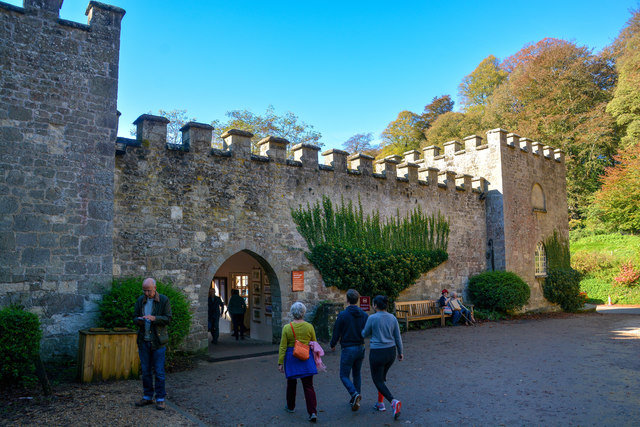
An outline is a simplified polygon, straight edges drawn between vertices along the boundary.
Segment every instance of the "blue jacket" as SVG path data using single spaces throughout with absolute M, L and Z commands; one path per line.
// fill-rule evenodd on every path
M 340 312 L 335 323 L 332 338 L 329 346 L 333 348 L 337 343 L 339 339 L 342 347 L 346 347 L 364 345 L 364 339 L 361 333 L 367 321 L 368 315 L 356 305 L 349 305 L 344 311 Z

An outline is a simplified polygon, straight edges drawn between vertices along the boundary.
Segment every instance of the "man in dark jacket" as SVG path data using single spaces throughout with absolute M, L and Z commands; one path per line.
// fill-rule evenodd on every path
M 344 311 L 340 312 L 335 323 L 332 338 L 330 344 L 331 350 L 335 352 L 335 346 L 339 340 L 341 344 L 340 378 L 351 397 L 350 402 L 353 411 L 357 411 L 360 407 L 361 395 L 361 368 L 365 353 L 364 340 L 362 333 L 368 317 L 366 313 L 358 307 L 359 293 L 353 289 L 349 289 L 346 295 L 349 305 Z M 350 379 L 350 373 L 352 374 L 353 382 Z
M 165 387 L 165 359 L 166 345 L 169 340 L 167 326 L 171 323 L 172 316 L 170 303 L 167 297 L 156 292 L 156 281 L 152 278 L 147 278 L 142 283 L 143 295 L 137 299 L 134 310 L 134 321 L 138 326 L 137 341 L 142 373 L 143 387 L 143 398 L 136 402 L 136 406 L 144 406 L 153 404 L 154 390 L 153 374 L 155 370 L 155 393 L 156 409 L 163 411 L 166 407 L 165 398 L 166 394 Z

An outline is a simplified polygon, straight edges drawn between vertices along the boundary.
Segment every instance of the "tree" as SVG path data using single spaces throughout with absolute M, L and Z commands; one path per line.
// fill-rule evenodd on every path
M 367 133 L 365 134 L 361 133 L 352 136 L 346 141 L 342 144 L 344 149 L 349 152 L 352 153 L 362 152 L 370 155 L 370 153 L 374 152 L 378 148 L 371 144 L 373 139 L 373 133 Z
M 434 97 L 431 103 L 425 106 L 421 118 L 423 128 L 423 132 L 430 128 L 437 118 L 442 115 L 449 112 L 453 111 L 454 102 L 449 95 L 443 95 L 439 97 Z
M 473 107 L 483 107 L 498 86 L 508 77 L 508 72 L 500 68 L 498 59 L 494 56 L 490 55 L 481 62 L 472 73 L 464 77 L 462 82 L 459 86 L 459 95 L 462 101 L 463 108 L 466 111 Z
M 218 139 L 226 130 L 233 129 L 248 131 L 255 134 L 251 141 L 255 150 L 258 141 L 268 136 L 275 136 L 287 139 L 293 145 L 300 143 L 310 143 L 322 146 L 324 145 L 319 141 L 321 137 L 321 133 L 314 130 L 313 126 L 299 120 L 298 116 L 291 112 L 287 112 L 281 115 L 276 114 L 274 107 L 271 104 L 267 109 L 264 115 L 259 115 L 247 110 L 236 110 L 227 112 L 226 115 L 229 119 L 223 122 L 219 121 L 215 121 L 211 123 L 215 128 L 214 132 Z
M 160 109 L 158 112 L 159 115 L 166 118 L 170 121 L 167 127 L 167 143 L 173 145 L 180 145 L 182 142 L 182 134 L 180 130 L 185 124 L 191 121 L 197 121 L 197 118 L 189 118 L 187 114 L 187 110 L 173 109 L 175 110 L 168 111 Z
M 583 218 L 591 196 L 600 186 L 599 177 L 612 162 L 618 143 L 617 127 L 612 117 L 606 113 L 605 108 L 610 99 L 615 80 L 615 71 L 607 57 L 593 55 L 589 49 L 562 40 L 545 39 L 534 45 L 527 46 L 504 62 L 503 68 L 512 70 L 507 80 L 497 88 L 486 104 L 483 126 L 501 127 L 557 148 L 563 149 L 567 155 L 567 181 L 569 210 L 572 218 L 579 221 Z
M 615 158 L 617 165 L 607 168 L 602 180 L 603 184 L 601 190 L 596 194 L 595 204 L 598 211 L 600 220 L 610 227 L 616 230 L 635 234 L 640 233 L 640 141 L 634 145 L 620 150 Z
M 418 150 L 425 139 L 420 123 L 421 117 L 410 111 L 405 110 L 399 113 L 397 118 L 388 125 L 381 135 L 383 141 L 382 144 L 380 156 L 385 156 L 393 154 L 401 155 L 405 152 L 414 149 Z
M 623 29 L 613 45 L 613 54 L 616 60 L 616 67 L 618 74 L 618 80 L 612 99 L 607 106 L 606 111 L 614 117 L 618 125 L 622 127 L 623 135 L 621 142 L 622 146 L 630 146 L 640 140 L 640 9 L 634 12 L 632 18 L 627 22 L 627 26 Z
M 443 143 L 453 140 L 457 140 L 461 141 L 465 137 L 474 134 L 482 134 L 481 115 L 478 111 L 471 111 L 466 113 L 454 112 L 448 112 L 439 116 L 433 123 L 426 133 L 426 141 L 425 146 L 435 145 L 443 148 Z

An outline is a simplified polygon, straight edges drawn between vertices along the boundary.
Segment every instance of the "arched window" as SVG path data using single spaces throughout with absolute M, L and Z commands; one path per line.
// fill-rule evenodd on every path
M 538 277 L 542 277 L 546 276 L 547 272 L 547 262 L 546 251 L 542 242 L 538 242 L 536 247 L 535 254 L 535 275 Z

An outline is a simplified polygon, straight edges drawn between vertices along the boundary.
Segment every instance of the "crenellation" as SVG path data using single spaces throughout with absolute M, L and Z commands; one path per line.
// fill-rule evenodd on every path
M 486 190 L 486 181 L 484 178 L 480 177 L 476 177 L 472 179 L 472 191 L 478 193 L 484 193 Z
M 276 163 L 285 163 L 286 157 L 286 148 L 289 143 L 289 141 L 284 138 L 276 137 L 272 136 L 268 136 L 259 141 L 257 145 L 259 149 L 259 153 L 261 156 L 265 156 L 271 159 Z
M 419 167 L 416 163 L 404 162 L 397 166 L 397 175 L 402 178 L 406 178 L 408 183 L 417 183 L 418 179 L 418 171 Z
M 519 143 L 520 150 L 529 153 L 531 153 L 532 149 L 531 147 L 532 141 L 530 138 L 520 138 Z
M 456 190 L 461 191 L 465 191 L 470 192 L 472 189 L 472 181 L 473 177 L 471 175 L 467 174 L 457 174 L 454 179 L 455 179 L 455 184 Z
M 119 29 L 121 25 L 121 20 L 125 14 L 125 10 L 118 7 L 105 4 L 92 0 L 88 5 L 85 14 L 88 18 L 88 23 L 91 28 L 100 27 L 111 27 Z M 62 3 L 62 0 L 44 0 L 46 2 L 58 2 Z M 37 1 L 43 1 L 41 0 L 34 0 Z
M 467 152 L 473 152 L 478 146 L 482 145 L 483 138 L 481 136 L 473 134 L 464 138 L 463 139 L 466 153 Z
M 487 143 L 490 147 L 491 145 L 498 146 L 502 146 L 506 145 L 508 131 L 500 128 L 496 128 L 487 132 Z
M 411 163 L 416 163 L 420 158 L 420 152 L 416 150 L 411 150 L 403 153 L 404 161 L 404 162 Z
M 451 141 L 443 143 L 444 149 L 444 155 L 445 157 L 449 157 L 453 156 L 456 152 L 460 151 L 462 146 L 461 142 L 456 140 Z
M 180 129 L 182 136 L 182 144 L 185 151 L 189 151 L 200 154 L 209 152 L 211 148 L 214 128 L 209 124 L 194 122 L 189 122 Z
M 392 158 L 386 157 L 375 162 L 375 171 L 391 180 L 397 178 L 397 166 L 400 162 L 397 160 Z
M 436 157 L 440 156 L 440 147 L 434 145 L 423 148 L 423 155 L 425 160 L 428 159 L 432 159 Z
M 23 0 L 23 6 L 26 13 L 33 15 L 41 15 L 46 16 L 49 18 L 58 19 L 60 9 L 62 5 L 62 0 Z
M 322 153 L 324 160 L 324 165 L 332 166 L 335 172 L 340 173 L 347 173 L 347 157 L 349 153 L 345 151 L 336 149 L 331 149 Z
M 419 180 L 423 181 L 429 185 L 437 185 L 438 179 L 439 169 L 432 167 L 423 167 L 425 166 L 419 168 L 418 172 Z
M 544 158 L 548 159 L 552 159 L 554 157 L 553 152 L 554 152 L 554 148 L 546 145 L 542 147 Z
M 555 149 L 554 152 L 554 159 L 557 161 L 555 162 L 563 163 L 564 161 L 564 151 L 560 149 Z
M 304 143 L 300 143 L 293 146 L 292 149 L 294 157 L 294 160 L 301 162 L 305 168 L 317 169 L 319 164 L 318 159 L 318 152 L 320 151 L 320 147 L 314 144 Z
M 542 144 L 539 142 L 532 142 L 531 145 L 531 153 L 536 156 L 540 156 L 542 152 Z
M 140 140 L 144 144 L 152 144 L 159 147 L 165 147 L 167 140 L 167 127 L 169 120 L 165 117 L 147 114 L 142 114 L 133 123 L 136 127 L 136 139 Z
M 251 139 L 254 135 L 250 132 L 237 129 L 231 129 L 224 132 L 221 136 L 223 140 L 223 150 L 229 150 L 232 154 L 233 157 L 249 159 L 251 155 Z
M 508 147 L 513 148 L 519 147 L 519 143 L 520 135 L 513 133 L 508 133 L 507 136 L 506 143 Z
M 373 157 L 362 153 L 355 153 L 347 158 L 348 162 L 350 163 L 351 169 L 357 170 L 364 176 L 368 176 L 372 175 L 373 171 Z

